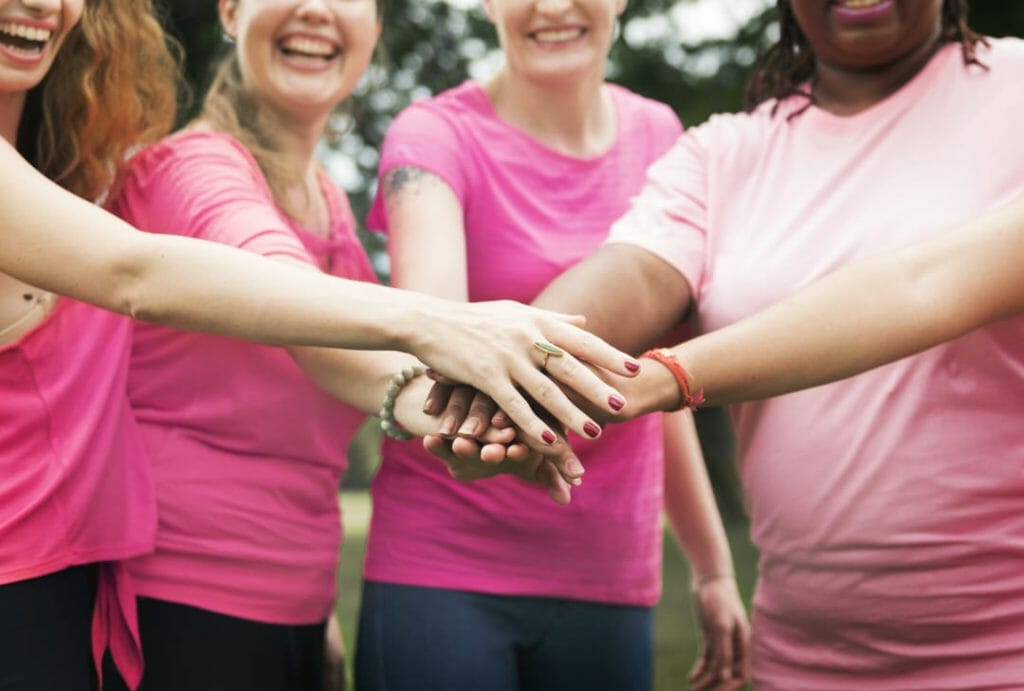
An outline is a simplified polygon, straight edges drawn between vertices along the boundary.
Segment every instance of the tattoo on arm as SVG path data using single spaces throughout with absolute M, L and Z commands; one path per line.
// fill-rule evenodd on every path
M 407 192 L 418 193 L 422 188 L 422 183 L 436 179 L 432 174 L 422 169 L 414 167 L 399 167 L 387 173 L 383 181 L 385 197 L 387 201 L 393 201 L 401 194 Z

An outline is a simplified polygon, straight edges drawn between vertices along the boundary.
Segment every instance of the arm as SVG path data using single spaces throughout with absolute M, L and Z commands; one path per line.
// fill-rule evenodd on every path
M 697 388 L 703 387 L 708 403 L 717 404 L 776 395 L 837 380 L 920 351 L 997 320 L 1024 313 L 1024 281 L 1020 281 L 1024 258 L 1024 195 L 1011 202 L 931 240 L 910 246 L 899 252 L 843 268 L 763 312 L 674 348 Z
M 462 305 L 384 287 L 343 280 L 289 266 L 218 245 L 184 238 L 140 233 L 95 206 L 60 189 L 28 165 L 7 142 L 0 143 L 0 208 L 4 209 L 0 270 L 28 283 L 122 313 L 176 327 L 210 332 L 269 343 L 298 343 L 339 347 L 409 351 L 435 368 L 491 394 L 537 440 L 551 433 L 515 387 L 520 385 L 568 425 L 579 429 L 588 418 L 555 389 L 552 381 L 536 370 L 535 341 L 545 339 L 564 347 L 570 352 L 628 375 L 627 357 L 579 330 L 568 318 L 507 303 Z M 580 371 L 567 371 L 562 376 L 599 400 L 606 400 L 610 386 L 580 378 Z
M 749 629 L 744 609 L 736 584 L 728 541 L 713 495 L 691 413 L 685 411 L 664 415 L 665 480 L 665 509 L 671 528 L 691 567 L 691 581 L 703 639 L 702 655 L 691 677 L 694 689 L 716 688 L 720 682 L 729 682 L 728 688 L 738 688 L 749 681 Z

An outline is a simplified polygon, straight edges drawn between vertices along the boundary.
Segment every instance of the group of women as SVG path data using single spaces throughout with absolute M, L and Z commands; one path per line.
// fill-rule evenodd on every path
M 686 133 L 670 110 L 604 81 L 605 61 L 625 0 L 483 0 L 507 60 L 486 83 L 467 82 L 401 113 L 382 147 L 379 190 L 368 224 L 388 233 L 395 289 L 375 285 L 346 200 L 314 161 L 331 112 L 347 99 L 367 67 L 383 22 L 375 0 L 219 0 L 220 21 L 231 43 L 195 121 L 168 137 L 176 69 L 148 3 L 135 0 L 0 0 L 0 166 L 4 237 L 0 262 L 0 689 L 321 689 L 340 535 L 336 493 L 349 440 L 365 414 L 380 412 L 388 435 L 376 481 L 356 657 L 358 689 L 650 689 L 653 651 L 651 609 L 659 594 L 662 507 L 690 560 L 705 643 L 692 688 L 840 689 L 1013 688 L 1024 662 L 1019 497 L 1024 395 L 1024 295 L 1016 272 L 1024 255 L 1024 147 L 1011 116 L 1023 106 L 1024 43 L 972 34 L 963 0 L 779 0 L 780 39 L 754 69 L 746 114 L 718 116 Z M 689 413 L 682 408 L 763 398 L 848 376 L 950 339 L 950 343 L 840 383 L 734 407 L 741 474 L 762 559 L 751 638 Z M 706 334 L 668 350 L 646 351 L 692 311 Z M 425 436 L 435 459 L 406 437 Z M 422 362 L 444 383 L 431 389 Z M 505 475 L 467 484 L 452 478 Z

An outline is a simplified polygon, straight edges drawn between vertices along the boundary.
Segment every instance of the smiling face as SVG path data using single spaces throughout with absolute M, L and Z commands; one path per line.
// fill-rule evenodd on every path
M 368 66 L 380 31 L 376 3 L 372 0 L 219 0 L 221 19 L 226 32 L 236 40 L 239 61 L 245 86 L 277 110 L 309 117 L 324 117 L 351 93 Z
M 943 0 L 789 0 L 796 19 L 820 63 L 843 69 L 867 69 L 883 67 L 919 52 L 925 53 L 939 41 L 941 30 L 941 15 Z
M 7 94 L 22 94 L 38 85 L 50 70 L 59 49 L 82 15 L 84 0 L 0 0 L 0 92 Z
M 509 69 L 529 79 L 549 83 L 555 83 L 578 79 L 591 74 L 603 75 L 605 62 L 611 45 L 616 18 L 625 10 L 626 0 L 484 0 L 487 14 L 495 26 Z

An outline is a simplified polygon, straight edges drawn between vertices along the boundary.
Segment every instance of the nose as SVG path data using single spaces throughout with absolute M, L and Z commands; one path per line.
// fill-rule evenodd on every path
M 22 0 L 22 5 L 36 16 L 43 16 L 59 12 L 62 4 L 62 0 Z
M 330 19 L 330 11 L 327 0 L 303 0 L 297 9 L 296 16 L 301 19 L 311 23 L 327 23 Z
M 536 7 L 536 12 L 546 15 L 553 16 L 563 14 L 571 8 L 574 0 L 537 0 Z

